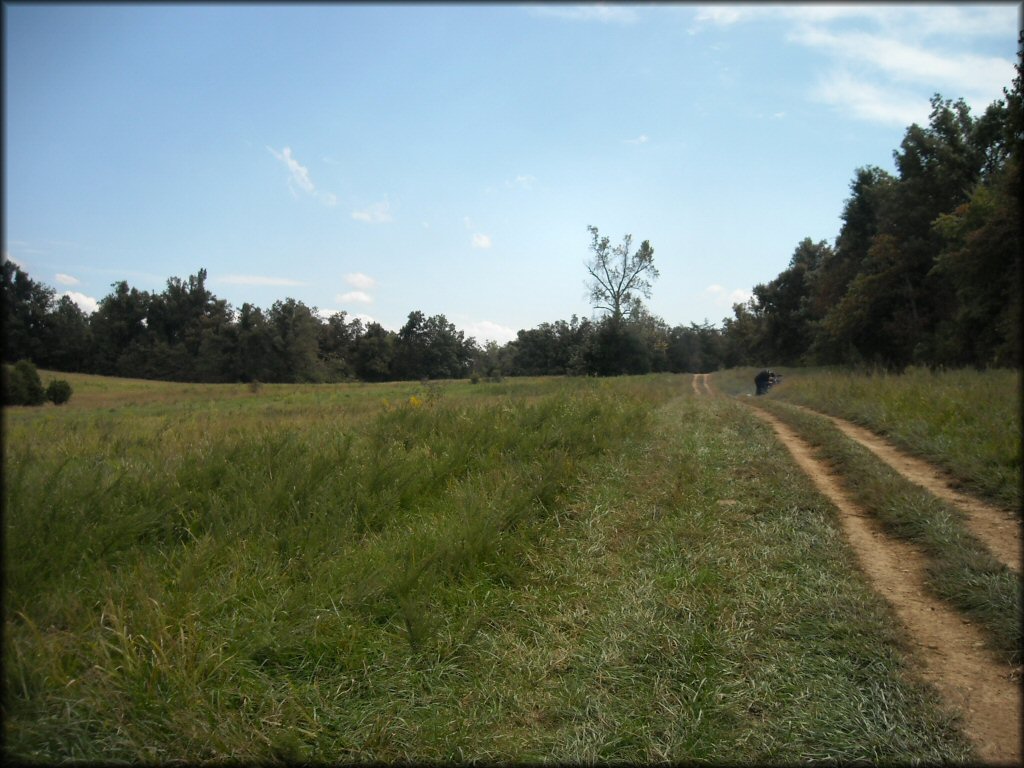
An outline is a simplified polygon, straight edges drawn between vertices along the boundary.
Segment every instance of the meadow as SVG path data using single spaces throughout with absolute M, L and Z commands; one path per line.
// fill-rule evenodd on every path
M 68 405 L 4 409 L 4 443 L 4 751 L 10 758 L 51 763 L 58 760 L 589 761 L 791 762 L 804 760 L 967 761 L 973 754 L 954 713 L 943 707 L 909 661 L 910 647 L 886 603 L 866 585 L 843 541 L 834 513 L 740 398 L 696 398 L 688 376 L 337 385 L 187 385 L 64 375 L 76 390 Z

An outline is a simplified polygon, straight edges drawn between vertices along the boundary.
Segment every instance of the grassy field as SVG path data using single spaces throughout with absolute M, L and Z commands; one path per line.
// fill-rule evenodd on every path
M 803 760 L 964 761 L 972 755 L 955 719 L 915 675 L 907 644 L 885 603 L 864 585 L 830 509 L 741 401 L 695 397 L 688 376 L 370 385 L 178 385 L 62 375 L 76 390 L 67 406 L 5 409 L 4 749 L 19 760 L 185 760 L 457 761 L 470 760 L 794 762 Z

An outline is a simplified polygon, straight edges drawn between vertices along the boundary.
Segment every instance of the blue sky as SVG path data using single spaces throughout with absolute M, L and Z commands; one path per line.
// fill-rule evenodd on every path
M 647 306 L 671 325 L 721 321 L 755 284 L 775 278 L 803 238 L 834 240 L 855 168 L 871 164 L 893 171 L 892 155 L 910 122 L 927 123 L 930 96 L 964 97 L 978 114 L 1012 82 L 1020 5 L 979 5 L 511 5 L 4 5 L 4 255 L 88 309 L 122 278 L 141 290 L 161 291 L 168 279 L 208 271 L 208 288 L 235 307 L 293 297 L 326 313 L 342 310 L 397 330 L 412 310 L 441 314 L 478 340 L 508 341 L 517 330 L 592 312 L 584 280 L 591 224 L 618 243 L 624 234 L 651 241 L 660 275 Z

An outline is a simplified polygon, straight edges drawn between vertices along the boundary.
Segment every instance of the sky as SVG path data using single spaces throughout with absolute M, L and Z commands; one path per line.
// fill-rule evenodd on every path
M 872 165 L 894 172 L 893 154 L 911 123 L 927 124 L 932 94 L 964 99 L 978 115 L 1013 82 L 1020 4 L 751 4 L 555 5 L 551 4 L 65 5 L 4 3 L 4 257 L 89 311 L 122 279 L 140 290 L 162 292 L 168 280 L 207 271 L 207 288 L 237 309 L 247 302 L 265 309 L 290 296 L 327 315 L 338 310 L 397 331 L 413 310 L 445 317 L 478 342 L 506 342 L 541 323 L 594 316 L 586 283 L 591 224 L 614 243 L 650 241 L 659 273 L 646 307 L 670 325 L 720 324 L 756 285 L 778 276 L 803 238 L 834 242 L 856 168 Z

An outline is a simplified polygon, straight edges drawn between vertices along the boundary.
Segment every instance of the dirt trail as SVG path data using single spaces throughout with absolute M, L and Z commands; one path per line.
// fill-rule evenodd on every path
M 888 537 L 877 523 L 851 500 L 825 465 L 815 459 L 808 444 L 780 420 L 758 407 L 752 412 L 771 425 L 798 465 L 838 509 L 843 530 L 862 567 L 875 589 L 887 599 L 904 625 L 916 649 L 923 674 L 963 716 L 965 731 L 976 747 L 979 755 L 985 762 L 1020 764 L 1024 755 L 1021 748 L 1021 693 L 1019 684 L 1013 678 L 1013 669 L 994 658 L 986 649 L 983 635 L 946 604 L 930 596 L 926 588 L 926 558 L 911 544 Z M 697 375 L 706 393 L 713 393 L 706 375 L 697 374 L 692 385 L 697 392 Z
M 1009 513 L 956 490 L 942 472 L 924 461 L 904 453 L 871 431 L 840 418 L 821 413 L 802 406 L 795 406 L 802 410 L 829 418 L 843 433 L 866 448 L 910 481 L 924 488 L 934 495 L 952 503 L 965 513 L 968 527 L 1000 561 L 1017 572 L 1021 573 L 1021 524 Z

